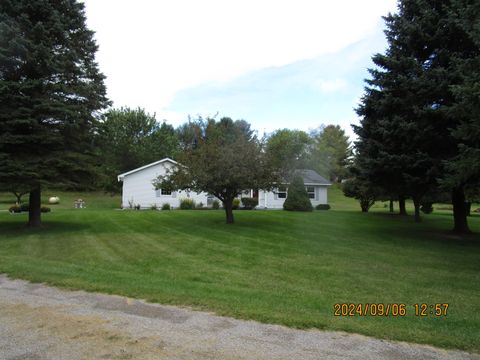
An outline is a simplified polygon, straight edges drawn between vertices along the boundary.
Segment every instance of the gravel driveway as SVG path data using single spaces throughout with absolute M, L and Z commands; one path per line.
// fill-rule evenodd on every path
M 261 324 L 253 321 L 244 321 L 176 307 L 151 304 L 124 297 L 65 290 L 19 280 L 12 280 L 0 274 L 0 359 L 184 359 L 480 359 L 480 356 L 457 351 L 448 351 L 427 346 L 380 340 L 359 335 L 340 332 L 310 331 L 292 329 L 281 326 Z

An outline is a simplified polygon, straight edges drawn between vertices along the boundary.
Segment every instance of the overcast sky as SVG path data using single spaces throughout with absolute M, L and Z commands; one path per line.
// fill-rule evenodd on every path
M 96 32 L 95 37 L 99 46 L 97 57 L 101 70 L 107 77 L 106 83 L 109 97 L 116 106 L 142 107 L 151 113 L 155 113 L 158 120 L 165 120 L 175 126 L 198 114 L 206 116 L 218 115 L 247 120 L 262 134 L 280 128 L 309 130 L 324 124 L 339 124 L 351 135 L 350 124 L 358 122 L 353 110 L 363 90 L 363 78 L 368 77 L 367 68 L 372 66 L 371 57 L 374 53 L 384 51 L 386 44 L 383 33 L 384 23 L 380 17 L 396 10 L 396 0 L 296 0 L 256 1 L 200 0 L 85 0 L 88 27 Z

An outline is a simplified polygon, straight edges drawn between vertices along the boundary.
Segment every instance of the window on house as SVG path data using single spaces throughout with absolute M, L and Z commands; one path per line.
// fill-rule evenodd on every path
M 158 189 L 154 192 L 156 193 L 156 197 L 172 195 L 172 191 L 164 189 Z
M 215 198 L 213 195 L 207 195 L 207 206 L 211 206 L 212 205 Z
M 315 187 L 313 186 L 306 186 L 306 190 L 310 199 L 315 199 Z
M 280 186 L 277 191 L 277 194 L 278 198 L 283 199 L 285 199 L 287 196 L 287 188 L 284 186 Z

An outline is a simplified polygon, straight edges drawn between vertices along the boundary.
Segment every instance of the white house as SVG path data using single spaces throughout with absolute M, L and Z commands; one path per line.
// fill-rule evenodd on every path
M 154 205 L 160 208 L 163 204 L 167 203 L 173 208 L 179 208 L 181 198 L 189 198 L 194 200 L 196 204 L 203 203 L 205 207 L 211 205 L 215 197 L 204 192 L 198 193 L 191 191 L 180 190 L 176 191 L 170 191 L 163 189 L 155 189 L 153 182 L 158 176 L 162 176 L 167 174 L 167 170 L 178 165 L 177 161 L 167 158 L 158 161 L 118 175 L 118 181 L 123 181 L 122 196 L 122 208 L 130 208 L 138 205 L 142 208 L 148 208 Z M 327 204 L 327 187 L 331 184 L 313 170 L 297 170 L 302 177 L 313 206 L 320 204 Z M 281 209 L 288 193 L 288 184 L 284 184 L 273 191 L 255 190 L 247 190 L 244 196 L 257 197 L 259 201 L 258 208 L 271 209 Z
M 305 187 L 310 198 L 311 202 L 314 207 L 320 204 L 328 204 L 327 188 L 332 184 L 313 170 L 307 169 L 302 169 L 295 172 L 303 178 Z M 258 190 L 258 208 L 273 209 L 282 209 L 283 205 L 288 193 L 288 184 L 284 184 L 271 191 Z
M 167 202 L 173 208 L 179 207 L 180 199 L 185 198 L 192 198 L 198 205 L 201 201 L 205 205 L 213 200 L 212 196 L 209 197 L 207 193 L 200 193 L 185 191 L 168 191 L 164 189 L 156 189 L 152 182 L 159 176 L 163 176 L 167 174 L 167 170 L 178 165 L 177 162 L 169 158 L 165 158 L 158 161 L 118 175 L 118 181 L 123 181 L 122 194 L 122 208 L 130 208 L 138 204 L 143 208 L 148 208 L 154 205 L 160 207 Z

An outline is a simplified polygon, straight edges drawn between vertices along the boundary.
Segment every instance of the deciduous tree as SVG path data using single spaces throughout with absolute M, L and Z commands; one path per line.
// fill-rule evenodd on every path
M 281 129 L 276 131 L 268 137 L 266 145 L 266 152 L 270 162 L 275 168 L 280 169 L 284 178 L 290 179 L 296 169 L 304 168 L 308 160 L 310 147 L 312 140 L 306 132 L 298 130 Z
M 104 116 L 98 127 L 97 145 L 99 165 L 99 185 L 105 190 L 112 193 L 121 192 L 121 187 L 117 180 L 117 175 L 122 173 L 166 157 L 175 158 L 178 147 L 178 140 L 174 128 L 164 122 L 160 123 L 156 120 L 154 115 L 147 114 L 144 109 L 119 108 L 109 110 Z
M 308 165 L 319 173 L 327 177 L 332 181 L 339 182 L 347 177 L 348 171 L 348 167 L 352 154 L 352 148 L 348 137 L 343 129 L 338 125 L 322 126 L 311 132 L 312 142 L 310 152 Z
M 279 179 L 279 172 L 274 170 L 268 161 L 261 143 L 246 121 L 242 120 L 235 121 L 226 117 L 216 121 L 212 119 L 198 119 L 187 123 L 179 128 L 181 143 L 181 150 L 178 156 L 178 161 L 181 165 L 165 176 L 158 178 L 155 184 L 157 188 L 188 189 L 199 192 L 206 192 L 216 197 L 222 201 L 225 209 L 227 225 L 234 222 L 233 209 L 233 201 L 242 191 L 252 189 L 270 189 Z

